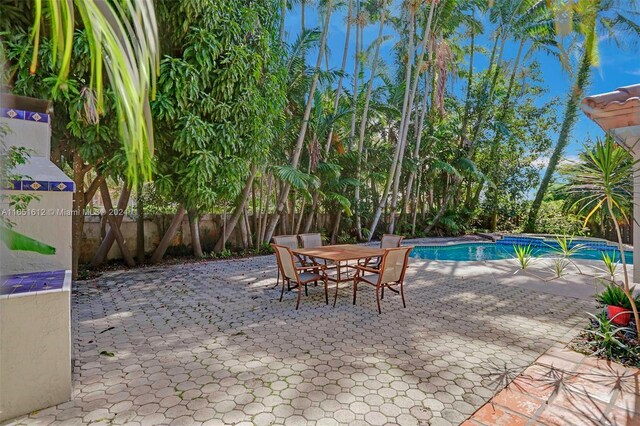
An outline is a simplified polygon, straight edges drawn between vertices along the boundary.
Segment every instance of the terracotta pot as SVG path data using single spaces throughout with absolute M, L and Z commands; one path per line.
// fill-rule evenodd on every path
M 607 316 L 614 324 L 622 326 L 627 326 L 631 319 L 631 311 L 625 308 L 617 306 L 607 305 Z

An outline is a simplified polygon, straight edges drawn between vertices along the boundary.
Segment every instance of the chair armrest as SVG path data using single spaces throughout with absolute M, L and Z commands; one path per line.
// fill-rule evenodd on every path
M 302 266 L 296 266 L 296 269 L 299 271 L 311 270 L 320 269 L 326 269 L 326 267 L 325 265 L 317 264 L 316 265 Z
M 378 269 L 373 268 L 364 266 L 362 265 L 354 265 L 354 268 L 358 270 L 374 273 L 380 273 L 380 270 Z

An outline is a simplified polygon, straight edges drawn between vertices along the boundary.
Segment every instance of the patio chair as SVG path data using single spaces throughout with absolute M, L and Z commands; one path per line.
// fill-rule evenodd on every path
M 294 255 L 288 247 L 272 244 L 278 263 L 279 269 L 281 269 L 283 278 L 282 289 L 280 297 L 280 301 L 282 301 L 285 287 L 285 280 L 289 288 L 298 288 L 298 293 L 296 307 L 296 311 L 299 307 L 302 293 L 302 285 L 305 289 L 305 295 L 308 295 L 307 284 L 311 282 L 317 283 L 319 280 L 324 282 L 325 303 L 328 304 L 328 283 L 324 265 L 319 265 L 299 266 L 295 264 Z M 297 285 L 291 287 L 291 281 Z
M 290 249 L 298 249 L 298 239 L 296 235 L 281 235 L 272 237 L 273 243 L 280 246 L 287 247 Z M 280 282 L 280 278 L 281 274 L 280 268 L 278 268 L 277 275 L 277 281 L 273 288 L 277 287 Z M 306 264 L 303 259 L 298 256 L 296 256 L 298 262 L 304 265 Z
M 297 236 L 303 248 L 313 248 L 322 247 L 323 243 L 322 242 L 322 238 L 320 233 L 310 233 L 306 234 L 301 234 Z
M 404 293 L 404 279 L 408 261 L 409 254 L 414 247 L 397 247 L 385 249 L 385 253 L 381 259 L 379 268 L 374 268 L 363 265 L 355 265 L 356 271 L 354 277 L 353 304 L 356 305 L 356 299 L 358 283 L 365 283 L 376 287 L 376 299 L 379 315 L 381 312 L 380 300 L 384 298 L 384 291 L 385 287 L 392 291 L 401 295 L 403 306 L 406 308 Z M 391 286 L 400 286 L 399 291 Z M 369 272 L 369 276 L 364 274 Z
M 401 246 L 401 243 L 404 238 L 404 236 L 392 234 L 383 234 L 380 243 L 380 248 L 384 249 L 391 248 L 396 248 Z M 372 259 L 371 258 L 366 260 L 363 264 L 366 266 L 371 263 L 371 267 L 378 269 L 380 267 L 380 263 L 381 259 L 379 258 L 372 258 L 376 261 L 372 263 Z
M 383 234 L 382 238 L 380 242 L 380 248 L 386 249 L 389 248 L 393 248 L 400 247 L 401 243 L 404 238 L 404 236 L 397 235 L 391 234 Z
M 299 234 L 298 238 L 302 248 L 317 248 L 323 246 L 322 237 L 320 233 L 309 233 L 305 234 Z M 305 264 L 313 264 L 318 263 L 313 259 L 307 256 L 303 256 L 303 261 L 304 259 Z M 327 264 L 325 260 L 325 267 Z

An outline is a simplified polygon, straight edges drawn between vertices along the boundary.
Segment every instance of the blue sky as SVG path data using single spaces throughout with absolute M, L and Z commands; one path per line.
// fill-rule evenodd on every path
M 599 42 L 600 58 L 600 65 L 593 69 L 590 86 L 586 91 L 586 95 L 608 92 L 622 86 L 640 83 L 640 61 L 637 47 L 618 48 L 611 40 L 602 37 Z M 565 99 L 572 82 L 571 76 L 563 70 L 557 58 L 538 52 L 534 57 L 541 65 L 542 76 L 550 97 L 560 97 L 561 101 Z M 330 67 L 340 69 L 345 37 L 347 7 L 333 13 L 331 18 L 328 42 Z M 565 153 L 565 157 L 572 158 L 579 152 L 584 142 L 590 137 L 594 138 L 604 134 L 602 130 L 581 112 L 578 113 L 578 120 L 572 132 L 572 140 Z M 294 40 L 300 32 L 300 5 L 287 14 L 285 24 L 288 40 Z M 399 39 L 391 27 L 387 26 L 383 34 L 393 37 L 382 45 L 380 55 L 389 65 L 393 65 L 393 46 Z M 305 24 L 307 28 L 319 26 L 315 7 L 307 6 L 305 12 Z M 368 26 L 364 32 L 364 45 L 367 46 L 372 43 L 377 35 L 377 23 Z M 347 68 L 347 72 L 353 69 L 353 52 L 354 46 L 353 31 Z M 513 44 L 506 47 L 505 59 L 515 58 L 516 48 Z M 491 49 L 488 36 L 480 36 L 477 43 Z M 316 57 L 315 52 L 309 52 L 308 57 L 310 62 L 315 62 Z M 476 56 L 475 62 L 482 67 L 487 62 Z M 564 108 L 562 103 L 557 113 L 561 121 Z M 458 90 L 463 83 L 458 81 Z M 554 144 L 557 136 L 553 135 Z

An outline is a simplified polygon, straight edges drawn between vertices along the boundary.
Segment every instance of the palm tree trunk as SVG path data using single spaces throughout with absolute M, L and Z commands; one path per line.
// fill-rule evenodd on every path
M 190 209 L 188 213 L 189 224 L 190 228 L 191 241 L 193 252 L 194 257 L 202 257 L 204 256 L 201 245 L 199 229 L 199 218 L 197 213 L 194 209 Z
M 503 104 L 499 111 L 498 122 L 503 121 L 507 114 L 511 101 L 511 97 L 517 71 L 518 70 L 521 56 L 525 43 L 525 39 L 522 39 L 520 43 L 509 81 Z M 497 183 L 493 188 L 492 205 L 492 221 L 491 228 L 492 232 L 495 232 L 497 225 L 498 199 L 499 191 Z M 496 132 L 491 148 L 489 159 L 496 159 L 500 142 L 500 133 Z M 494 161 L 491 166 L 492 172 L 490 176 L 495 184 L 497 176 L 497 170 L 500 162 Z
M 425 77 L 425 91 L 424 96 L 422 102 L 422 109 L 420 114 L 420 118 L 417 130 L 416 139 L 416 143 L 413 155 L 414 162 L 419 160 L 422 134 L 423 130 L 427 107 L 428 92 L 427 89 L 428 88 L 426 76 Z M 413 182 L 416 175 L 416 171 L 412 170 L 409 176 L 405 193 L 407 201 L 411 197 L 412 191 Z
M 339 102 L 342 89 L 344 73 L 346 69 L 346 64 L 348 56 L 350 37 L 352 22 L 353 0 L 349 0 L 348 6 L 347 25 L 341 66 L 340 73 L 338 80 L 333 108 L 334 115 L 337 114 L 339 107 Z M 325 148 L 325 155 L 329 155 L 333 134 L 334 128 L 332 123 L 330 128 Z
M 305 109 L 303 117 L 302 124 L 293 153 L 290 165 L 294 168 L 298 167 L 299 162 L 306 134 L 310 115 L 313 104 L 315 92 L 318 83 L 320 67 L 321 67 L 323 55 L 325 49 L 332 8 L 332 0 L 327 0 L 327 14 L 322 33 L 321 42 L 316 63 L 315 71 Z M 290 184 L 284 182 L 284 187 L 281 193 L 276 206 L 276 210 L 271 217 L 264 240 L 265 244 L 269 242 L 278 223 L 279 219 L 289 195 L 290 188 Z
M 281 0 L 281 13 L 280 20 L 279 37 L 279 41 L 281 48 L 284 42 L 284 34 L 285 20 L 287 4 L 287 0 Z
M 94 256 L 91 262 L 92 267 L 99 266 L 105 262 L 108 254 L 115 240 L 115 235 L 111 227 L 106 234 Z M 116 218 L 116 223 L 119 227 L 124 217 L 123 213 L 128 203 L 130 195 L 130 188 L 126 182 L 123 185 L 117 205 Z
M 397 204 L 399 188 L 402 171 L 402 164 L 407 140 L 412 107 L 417 90 L 420 72 L 424 62 L 424 57 L 431 31 L 431 26 L 435 9 L 438 3 L 431 1 L 429 15 L 425 29 L 423 33 L 423 37 L 421 51 L 417 65 L 414 70 L 413 77 L 411 80 L 407 80 L 406 85 L 411 84 L 411 90 L 409 99 L 406 105 L 406 111 L 402 112 L 406 117 L 402 123 L 400 142 L 400 153 L 394 178 L 393 189 L 391 193 L 391 199 L 389 225 L 389 232 L 393 233 L 395 229 L 395 219 L 397 208 Z
M 356 9 L 356 35 L 354 59 L 353 88 L 353 102 L 352 100 L 353 108 L 349 137 L 348 146 L 349 150 L 352 150 L 354 142 L 357 117 L 358 93 L 359 67 L 360 61 L 360 51 L 362 47 L 360 44 L 361 39 L 360 35 L 360 31 L 362 31 L 362 24 L 360 20 L 362 17 L 360 10 L 359 1 L 357 0 Z
M 100 184 L 100 189 L 104 206 L 107 212 L 107 219 L 112 230 L 113 230 L 115 239 L 119 247 L 123 257 L 128 266 L 132 267 L 135 266 L 135 261 L 129 250 L 125 240 L 118 225 L 117 221 L 113 212 L 113 206 L 106 181 L 103 179 Z
M 139 264 L 143 264 L 145 261 L 145 244 L 144 221 L 144 210 L 143 189 L 144 189 L 142 181 L 140 181 L 137 186 L 137 190 L 136 207 L 137 211 L 136 230 L 136 254 L 137 260 Z
M 565 108 L 563 121 L 556 145 L 548 163 L 545 173 L 530 209 L 527 221 L 525 227 L 525 232 L 535 232 L 537 218 L 542 202 L 557 166 L 569 141 L 572 130 L 576 121 L 578 109 L 578 104 L 589 81 L 592 61 L 590 49 L 585 49 L 582 56 L 576 80 L 575 85 L 571 87 Z
M 252 164 L 251 170 L 244 187 L 242 191 L 239 195 L 236 201 L 236 207 L 228 224 L 225 219 L 224 231 L 218 240 L 213 250 L 220 253 L 225 247 L 224 243 L 229 239 L 235 228 L 242 214 L 248 199 L 253 182 L 254 179 L 257 173 L 257 168 L 255 164 Z
M 394 179 L 394 176 L 402 147 L 398 138 L 394 154 L 390 169 L 388 173 L 386 184 L 373 217 L 370 227 L 369 235 L 367 240 L 371 241 L 376 229 L 386 203 L 389 192 Z M 405 70 L 405 91 L 403 101 L 403 113 L 401 118 L 400 129 L 404 128 L 404 121 L 406 118 L 407 103 L 409 99 L 411 71 L 413 58 L 415 23 L 415 9 L 410 8 L 410 19 L 409 40 L 407 52 L 407 62 Z
M 154 264 L 161 261 L 173 238 L 178 229 L 181 225 L 184 217 L 185 211 L 184 206 L 180 205 L 169 227 L 165 233 L 162 239 L 154 252 L 150 260 L 150 263 Z
M 630 302 L 636 326 L 636 330 L 637 336 L 640 336 L 640 316 L 635 302 L 635 298 L 630 284 L 624 248 L 622 242 L 622 238 L 620 228 L 613 207 L 611 199 L 607 197 L 607 206 L 615 228 L 617 237 L 618 249 L 621 254 L 621 260 L 623 268 L 624 278 L 623 289 Z
M 379 30 L 373 60 L 371 67 L 371 75 L 367 87 L 359 131 L 358 144 L 358 152 L 356 172 L 356 179 L 360 179 L 362 163 L 362 157 L 364 145 L 364 138 L 367 124 L 369 105 L 373 87 L 380 48 L 386 13 L 385 9 L 386 1 L 381 4 L 382 10 L 380 18 Z M 360 185 L 356 185 L 354 192 L 354 204 L 357 236 L 359 240 L 363 240 L 360 212 Z

